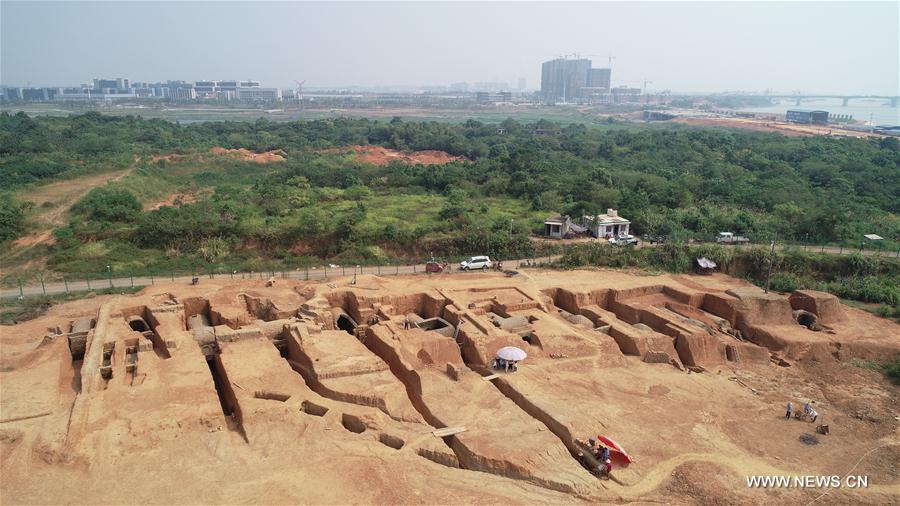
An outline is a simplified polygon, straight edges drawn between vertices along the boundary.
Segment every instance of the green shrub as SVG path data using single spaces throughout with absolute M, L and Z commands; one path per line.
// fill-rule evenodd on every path
M 25 218 L 21 208 L 8 195 L 0 195 L 0 242 L 15 239 L 24 232 L 25 226 Z
M 781 292 L 792 292 L 800 288 L 801 288 L 801 282 L 797 275 L 789 272 L 777 272 L 772 275 L 770 281 L 770 289 Z
M 883 369 L 886 376 L 894 383 L 900 385 L 900 356 L 894 358 L 894 360 L 885 364 Z
M 92 190 L 72 208 L 75 213 L 99 222 L 133 222 L 140 214 L 142 206 L 135 196 L 127 190 L 110 187 L 100 187 Z

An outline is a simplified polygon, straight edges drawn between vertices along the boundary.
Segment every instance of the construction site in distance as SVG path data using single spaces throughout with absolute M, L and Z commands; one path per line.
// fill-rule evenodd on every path
M 897 504 L 900 485 L 898 391 L 875 366 L 900 355 L 900 325 L 844 305 L 832 295 L 809 290 L 777 295 L 726 275 L 648 275 L 609 270 L 558 271 L 525 269 L 505 272 L 338 277 L 326 281 L 201 279 L 197 284 L 159 283 L 133 295 L 95 297 L 54 306 L 41 318 L 3 328 L 0 337 L 0 467 L 4 503 L 426 503 L 503 503 L 658 502 L 681 504 L 796 502 Z M 867 477 L 866 487 L 758 487 L 747 485 L 752 476 L 810 476 Z M 590 452 L 580 442 L 596 437 L 616 442 L 607 476 L 596 476 Z M 509 367 L 496 367 L 497 351 L 506 347 L 519 348 L 525 357 Z M 808 402 L 818 415 L 800 421 L 784 414 L 788 401 L 799 408 Z

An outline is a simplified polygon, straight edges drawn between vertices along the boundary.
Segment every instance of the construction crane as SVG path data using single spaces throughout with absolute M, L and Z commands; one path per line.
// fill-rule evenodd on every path
M 649 98 L 647 95 L 647 84 L 652 84 L 653 82 L 645 79 L 643 82 L 643 91 L 642 95 L 645 103 L 649 103 Z
M 302 82 L 295 80 L 293 81 L 297 84 L 297 88 L 296 92 L 300 109 L 302 110 L 303 108 L 303 104 L 302 87 L 304 83 L 305 85 L 306 80 L 302 81 Z

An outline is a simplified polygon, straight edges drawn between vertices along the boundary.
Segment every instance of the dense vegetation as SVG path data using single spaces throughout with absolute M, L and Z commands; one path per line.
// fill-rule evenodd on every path
M 341 119 L 300 122 L 221 122 L 184 125 L 135 117 L 106 116 L 93 112 L 64 118 L 0 114 L 0 240 L 8 241 L 38 226 L 40 210 L 27 206 L 28 191 L 38 183 L 133 167 L 126 178 L 90 192 L 70 210 L 69 223 L 54 230 L 55 244 L 45 246 L 49 269 L 61 272 L 101 272 L 107 264 L 119 269 L 184 268 L 211 265 L 245 268 L 299 265 L 318 257 L 347 261 L 486 253 L 501 257 L 534 253 L 528 234 L 540 229 L 544 216 L 557 212 L 574 216 L 617 207 L 638 233 L 670 236 L 673 240 L 708 239 L 718 231 L 730 230 L 764 243 L 776 232 L 781 239 L 839 243 L 858 247 L 863 233 L 879 233 L 894 247 L 900 237 L 900 147 L 895 139 L 874 140 L 783 137 L 775 134 L 692 128 L 560 125 L 549 122 L 485 124 L 472 120 L 459 124 Z M 328 149 L 353 144 L 377 144 L 401 150 L 439 149 L 469 160 L 440 166 L 363 164 L 354 156 Z M 288 160 L 265 165 L 207 153 L 214 146 L 262 151 L 282 149 Z M 152 210 L 148 207 L 175 193 L 191 195 L 181 203 Z M 183 158 L 153 160 L 152 154 L 174 154 Z M 838 283 L 835 288 L 865 290 L 850 283 Z M 778 283 L 795 281 L 783 272 Z
M 837 255 L 808 252 L 794 248 L 776 250 L 774 257 L 767 247 L 730 248 L 712 244 L 697 245 L 667 244 L 657 248 L 611 248 L 601 244 L 591 243 L 572 247 L 556 262 L 559 267 L 570 268 L 587 266 L 630 267 L 680 273 L 691 272 L 694 268 L 694 260 L 699 257 L 706 257 L 716 262 L 720 270 L 738 277 L 745 277 L 763 287 L 770 260 L 774 263 L 770 286 L 774 291 L 789 292 L 799 289 L 815 289 L 830 292 L 842 298 L 883 305 L 878 309 L 883 316 L 900 317 L 900 259 L 884 257 L 870 257 L 855 253 L 848 255 Z

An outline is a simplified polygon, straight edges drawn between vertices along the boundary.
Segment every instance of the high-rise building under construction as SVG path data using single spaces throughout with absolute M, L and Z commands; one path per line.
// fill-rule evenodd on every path
M 611 69 L 593 69 L 591 60 L 583 58 L 559 58 L 542 63 L 541 98 L 542 102 L 550 104 L 575 102 L 583 98 L 582 89 L 587 88 L 597 89 L 604 88 L 608 91 L 610 87 Z

